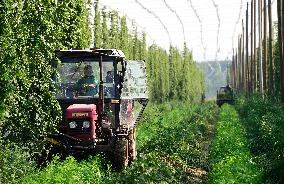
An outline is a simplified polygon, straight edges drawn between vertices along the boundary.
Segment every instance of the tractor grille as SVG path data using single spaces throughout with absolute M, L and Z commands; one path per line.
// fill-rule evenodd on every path
M 75 121 L 77 125 L 76 128 L 70 128 L 69 126 L 69 129 L 70 133 L 77 134 L 86 134 L 90 133 L 91 129 L 91 125 L 89 128 L 83 128 L 83 121 L 87 120 L 85 119 L 70 119 L 72 120 L 68 121 L 68 123 L 72 121 Z

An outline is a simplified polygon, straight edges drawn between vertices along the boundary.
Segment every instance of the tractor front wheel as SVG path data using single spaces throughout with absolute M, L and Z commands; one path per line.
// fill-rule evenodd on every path
M 115 144 L 113 152 L 114 158 L 113 156 L 114 162 L 114 166 L 119 170 L 126 168 L 128 165 L 129 160 L 128 153 L 128 140 L 123 138 L 118 138 Z

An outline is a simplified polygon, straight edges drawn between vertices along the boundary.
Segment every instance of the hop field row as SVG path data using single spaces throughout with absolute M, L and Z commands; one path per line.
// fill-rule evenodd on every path
M 239 116 L 233 106 L 223 105 L 221 111 L 219 120 L 216 127 L 216 135 L 214 140 L 212 146 L 210 153 L 210 162 L 212 166 L 212 169 L 209 176 L 209 183 L 260 183 L 261 179 L 261 172 L 258 167 L 254 162 L 249 149 L 246 136 L 246 131 L 244 127 L 240 122 Z
M 225 105 L 220 109 L 213 103 L 183 105 L 185 104 L 169 103 L 160 105 L 150 104 L 147 108 L 143 118 L 138 127 L 138 159 L 126 169 L 120 172 L 114 171 L 108 159 L 103 155 L 96 155 L 80 162 L 72 157 L 62 160 L 56 158 L 46 167 L 39 169 L 33 161 L 27 160 L 29 156 L 22 153 L 20 147 L 12 146 L 1 146 L 0 160 L 1 164 L 1 183 L 192 183 L 281 183 L 283 179 L 283 153 L 284 147 L 283 140 L 283 110 L 274 103 L 257 99 L 252 99 L 250 101 L 238 103 L 234 106 Z

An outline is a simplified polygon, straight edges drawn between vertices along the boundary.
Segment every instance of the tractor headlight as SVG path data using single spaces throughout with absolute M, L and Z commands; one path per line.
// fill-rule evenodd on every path
M 71 121 L 69 124 L 69 127 L 72 129 L 77 127 L 77 123 L 75 121 Z
M 90 121 L 84 121 L 83 124 L 83 128 L 89 128 L 90 126 Z

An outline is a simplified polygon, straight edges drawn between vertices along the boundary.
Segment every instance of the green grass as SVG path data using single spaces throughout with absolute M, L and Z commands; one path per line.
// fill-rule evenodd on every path
M 240 122 L 239 116 L 233 106 L 232 107 L 226 104 L 222 106 L 219 120 L 216 126 L 216 133 L 210 153 L 211 170 L 209 174 L 209 183 L 260 183 L 261 179 L 261 171 L 253 160 L 253 157 L 251 156 L 246 137 L 246 132 L 244 126 Z

